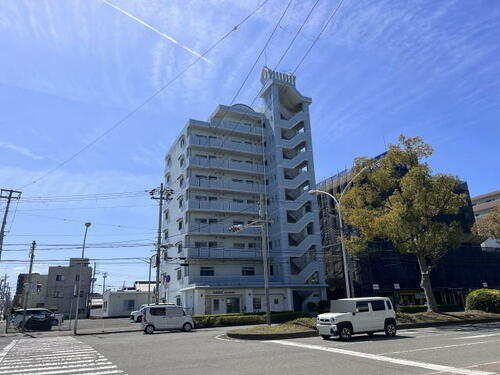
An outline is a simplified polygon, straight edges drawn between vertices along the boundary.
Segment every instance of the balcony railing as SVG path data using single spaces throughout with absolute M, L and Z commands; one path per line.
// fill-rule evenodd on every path
M 230 140 L 227 140 L 208 138 L 188 137 L 188 144 L 200 146 L 205 147 L 211 147 L 221 149 L 225 149 L 243 152 L 249 153 L 253 153 L 261 155 L 263 150 L 263 147 L 259 145 L 248 144 L 244 143 L 235 143 Z
M 189 199 L 186 205 L 188 209 L 198 210 L 221 211 L 239 212 L 243 213 L 256 214 L 258 211 L 258 206 L 254 204 L 248 204 L 235 202 L 221 201 L 209 201 L 194 199 Z
M 228 234 L 239 235 L 249 235 L 260 236 L 260 228 L 256 227 L 251 227 L 243 230 L 239 232 L 230 232 L 229 228 L 231 224 L 223 223 L 201 223 L 189 222 L 187 225 L 187 232 L 190 233 L 215 234 L 230 235 Z
M 251 184 L 244 182 L 238 182 L 219 179 L 215 180 L 195 178 L 196 177 L 189 177 L 187 180 L 187 186 L 190 187 L 196 186 L 197 187 L 215 189 L 227 190 L 242 191 L 256 193 L 263 193 L 264 189 L 263 184 L 255 183 Z
M 237 171 L 241 171 L 257 173 L 263 173 L 264 169 L 262 164 L 251 164 L 244 162 L 235 162 L 230 160 L 224 159 L 208 159 L 197 157 L 188 157 L 188 166 L 196 166 L 209 168 L 216 169 L 228 169 Z
M 198 284 L 215 285 L 222 286 L 222 285 L 231 287 L 234 286 L 263 285 L 264 282 L 263 275 L 256 275 L 252 276 L 230 276 L 222 277 L 216 276 L 189 276 L 189 283 L 194 284 Z M 270 276 L 269 279 L 270 282 L 276 282 L 280 280 L 275 276 Z
M 210 259 L 262 259 L 262 253 L 261 249 L 236 249 L 214 248 L 201 247 L 199 248 L 191 248 L 187 249 L 187 258 Z

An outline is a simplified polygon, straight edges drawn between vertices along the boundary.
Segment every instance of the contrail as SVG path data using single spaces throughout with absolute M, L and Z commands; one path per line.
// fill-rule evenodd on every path
M 202 55 L 188 47 L 180 43 L 175 39 L 141 20 L 133 15 L 113 4 L 112 4 L 106 0 L 100 0 L 104 3 L 120 12 L 125 15 L 141 24 L 146 27 L 173 43 L 176 44 L 185 50 L 211 64 L 213 64 L 212 61 L 202 56 Z

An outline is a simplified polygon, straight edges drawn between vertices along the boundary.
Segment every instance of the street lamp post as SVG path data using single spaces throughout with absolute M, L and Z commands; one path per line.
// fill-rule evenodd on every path
M 328 196 L 334 200 L 338 214 L 339 222 L 339 226 L 341 242 L 342 255 L 344 271 L 344 277 L 346 292 L 346 298 L 352 298 L 352 293 L 349 280 L 349 276 L 347 258 L 344 239 L 343 223 L 341 207 L 341 203 L 343 195 L 357 177 L 369 167 L 363 167 L 346 185 L 341 192 L 338 200 L 334 195 L 322 190 L 309 190 L 308 193 L 314 195 L 319 194 L 323 194 Z
M 91 223 L 86 221 L 85 226 L 85 230 L 82 248 L 81 258 L 80 265 L 77 290 L 77 295 L 75 311 L 75 318 L 73 332 L 75 336 L 77 334 L 78 316 L 79 308 L 79 304 L 81 285 L 83 266 L 84 255 L 86 240 L 88 229 L 91 225 Z

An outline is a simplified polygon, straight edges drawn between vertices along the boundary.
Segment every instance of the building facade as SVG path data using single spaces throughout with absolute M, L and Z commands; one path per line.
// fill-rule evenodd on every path
M 471 198 L 473 211 L 476 218 L 484 216 L 490 213 L 495 208 L 500 206 L 500 190 L 495 191 L 481 195 Z M 500 248 L 500 241 L 493 238 L 489 238 L 480 245 L 484 248 Z
M 31 277 L 31 281 L 32 287 L 30 293 L 26 293 L 27 299 L 26 307 L 34 308 L 41 307 L 45 307 L 46 292 L 47 286 L 47 281 L 48 275 L 44 275 L 37 273 L 32 273 Z M 24 301 L 24 297 L 29 281 L 29 275 L 26 273 L 22 273 L 18 275 L 16 288 L 16 292 L 14 296 L 13 303 L 14 307 L 18 308 L 23 307 Z
M 172 199 L 166 202 L 163 214 L 163 244 L 168 247 L 161 260 L 162 286 L 160 292 L 162 300 L 179 304 L 199 314 L 264 311 L 266 310 L 263 285 L 262 230 L 269 250 L 271 310 L 304 310 L 309 302 L 316 302 L 326 298 L 317 204 L 314 198 L 307 194 L 307 190 L 315 188 L 309 109 L 311 99 L 301 95 L 295 87 L 295 76 L 272 71 L 264 67 L 261 76 L 261 95 L 265 108 L 260 113 L 243 104 L 229 106 L 219 105 L 207 121 L 189 120 L 166 155 L 165 187 L 174 191 Z M 239 232 L 229 231 L 232 225 L 247 225 L 264 214 L 271 222 L 265 227 L 249 227 Z
M 376 241 L 368 244 L 365 250 L 354 257 L 348 256 L 349 279 L 355 296 L 389 296 L 397 305 L 402 304 L 408 305 L 425 304 L 425 297 L 420 285 L 420 271 L 416 257 L 412 254 L 400 254 L 390 241 Z M 484 287 L 500 288 L 500 274 L 498 270 L 500 263 L 500 253 L 491 249 L 485 249 L 474 243 L 464 243 L 459 247 L 451 250 L 438 262 L 431 275 L 432 284 L 438 304 L 463 306 L 466 294 L 471 290 Z M 331 199 L 322 194 L 318 198 L 323 246 L 325 253 L 325 260 L 327 279 L 329 286 L 329 296 L 333 299 L 345 297 L 345 289 L 343 285 L 344 271 L 342 265 L 342 256 L 339 238 L 339 229 L 338 212 Z M 467 183 L 461 182 L 456 188 L 456 192 L 466 196 L 466 204 L 454 219 L 460 222 L 465 233 L 470 233 L 474 221 L 473 204 L 470 199 Z M 318 189 L 337 195 L 345 188 L 353 177 L 351 170 L 346 170 L 318 183 Z M 348 236 L 352 229 L 345 225 L 344 232 Z M 382 158 L 386 154 L 381 154 L 375 158 Z

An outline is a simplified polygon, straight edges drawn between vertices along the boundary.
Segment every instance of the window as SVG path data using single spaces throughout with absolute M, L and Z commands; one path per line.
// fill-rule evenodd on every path
M 361 302 L 357 302 L 356 305 L 357 312 L 368 312 L 369 310 L 368 302 L 364 301 L 359 301 Z
M 233 245 L 235 249 L 245 249 L 245 244 L 243 243 L 234 243 Z
M 166 183 L 169 184 L 170 182 L 170 176 L 168 173 L 166 176 Z
M 240 160 L 234 159 L 230 160 L 235 163 L 242 163 L 242 161 Z
M 274 274 L 274 267 L 275 266 L 271 265 L 269 267 L 269 272 L 270 276 L 273 276 Z
M 177 276 L 177 280 L 181 280 L 182 278 L 182 270 L 183 269 L 179 268 L 176 270 Z
M 243 180 L 241 179 L 234 178 L 233 177 L 232 182 L 240 183 L 243 183 Z
M 233 223 L 233 225 L 244 225 L 244 222 L 242 221 L 234 220 Z
M 208 243 L 208 247 L 210 248 L 214 248 L 218 247 L 218 243 L 215 241 L 209 241 Z
M 214 276 L 214 267 L 205 266 L 201 266 L 203 267 L 200 267 L 200 276 Z
M 180 198 L 178 201 L 179 208 L 182 208 L 183 206 L 183 198 Z
M 184 147 L 185 143 L 185 141 L 184 136 L 182 139 L 181 137 L 180 143 L 180 147 Z
M 163 258 L 166 262 L 168 259 L 168 251 L 164 251 L 163 256 Z
M 177 245 L 177 249 L 178 253 L 181 253 L 183 248 L 182 247 L 182 243 L 178 243 Z
M 232 201 L 235 203 L 244 203 L 244 200 L 242 199 L 233 199 Z
M 198 248 L 202 248 L 207 246 L 207 243 L 205 242 L 195 242 L 195 247 Z
M 61 291 L 54 291 L 54 295 L 53 293 L 54 298 L 62 298 L 63 296 L 63 292 Z
M 183 222 L 182 219 L 178 221 L 178 229 L 181 230 L 182 230 L 183 226 Z
M 207 223 L 207 219 L 203 218 L 195 218 L 194 221 L 196 224 L 205 224 Z
M 274 298 L 274 301 L 273 301 L 275 305 L 279 304 L 279 299 L 278 298 Z
M 135 309 L 135 301 L 133 300 L 125 300 L 123 301 L 125 310 L 132 311 Z
M 75 281 L 79 281 L 80 275 L 78 274 L 76 275 L 75 276 Z
M 164 218 L 167 222 L 169 218 L 169 212 L 168 210 L 164 212 Z
M 177 306 L 181 306 L 181 297 L 182 296 L 178 295 L 176 297 L 176 304 Z
M 179 163 L 180 167 L 183 167 L 184 165 L 184 158 L 182 157 L 179 159 Z
M 179 180 L 179 185 L 181 188 L 184 187 L 184 179 L 182 176 Z
M 392 310 L 392 308 L 393 310 L 392 305 L 391 301 L 386 301 L 386 305 L 388 310 Z
M 247 204 L 255 204 L 255 200 L 249 200 L 251 199 L 247 200 Z
M 167 165 L 170 166 L 171 164 L 171 159 L 169 156 L 167 160 Z
M 242 269 L 242 276 L 254 276 L 255 274 L 255 267 L 251 266 L 243 266 Z
M 64 275 L 56 275 L 56 281 L 64 281 L 65 279 Z
M 249 184 L 254 184 L 254 181 L 252 180 L 246 180 L 246 183 Z
M 257 244 L 255 243 L 248 243 L 248 248 L 251 249 L 255 249 L 257 248 Z
M 260 297 L 254 297 L 253 300 L 253 309 L 254 311 L 263 309 L 262 308 L 262 304 L 261 299 Z
M 385 305 L 383 300 L 377 300 L 375 301 L 371 301 L 372 312 L 373 311 L 381 311 L 385 310 Z
M 162 316 L 166 315 L 166 309 L 163 307 L 152 307 L 148 310 L 150 310 L 150 315 L 155 316 Z
M 166 229 L 163 233 L 163 236 L 165 240 L 167 240 L 169 236 L 168 232 Z

